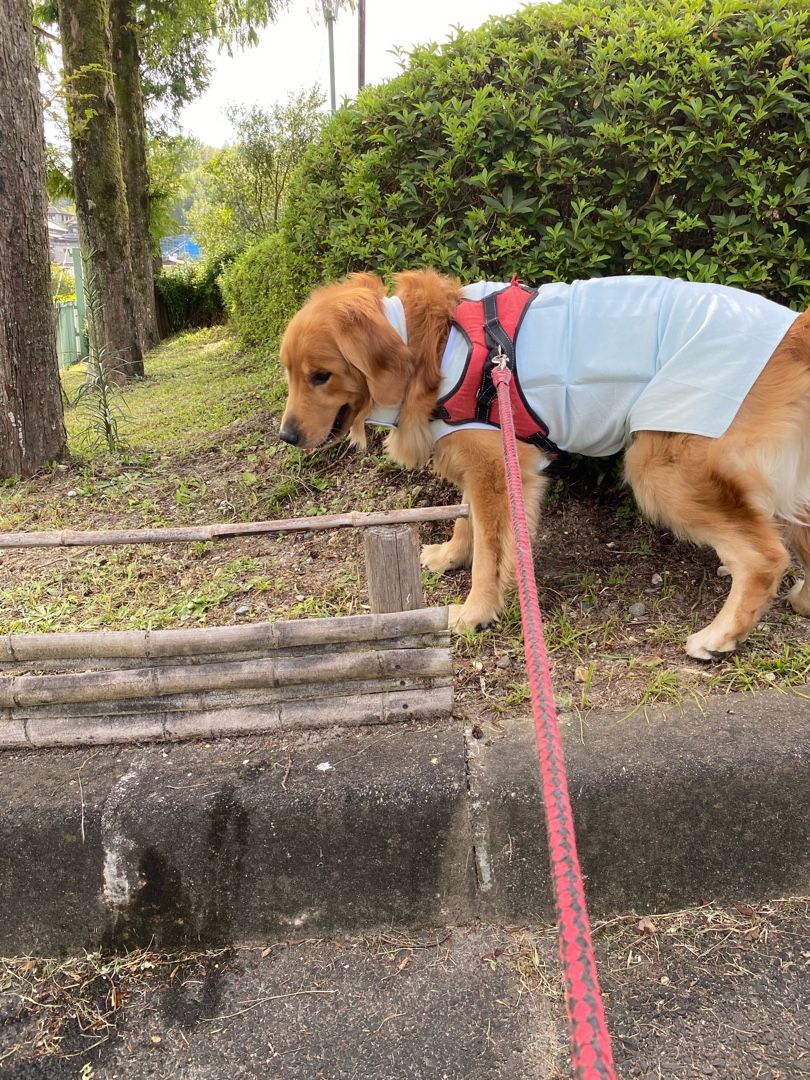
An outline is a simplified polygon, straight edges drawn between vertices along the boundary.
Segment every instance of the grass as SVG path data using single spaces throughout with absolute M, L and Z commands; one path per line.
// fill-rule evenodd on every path
M 278 412 L 285 391 L 277 366 L 260 356 L 240 352 L 221 327 L 177 337 L 148 356 L 148 376 L 120 392 L 126 406 L 119 420 L 119 434 L 125 450 L 113 456 L 102 446 L 89 446 L 84 435 L 86 422 L 81 403 L 66 408 L 65 416 L 71 461 L 54 469 L 53 480 L 70 480 L 69 486 L 43 483 L 43 478 L 6 482 L 0 493 L 0 530 L 82 527 L 92 515 L 104 509 L 128 515 L 139 524 L 181 523 L 212 514 L 212 503 L 218 518 L 231 519 L 237 511 L 254 507 L 258 501 L 251 491 L 251 473 L 278 472 L 276 440 L 267 428 L 271 412 Z M 226 464 L 218 470 L 222 476 L 242 466 L 238 487 L 213 484 L 211 488 L 197 463 L 208 455 Z M 83 365 L 76 365 L 63 374 L 67 399 L 73 401 L 84 377 Z M 252 431 L 241 430 L 247 417 L 253 419 Z
M 724 662 L 721 670 L 709 680 L 709 687 L 727 692 L 751 692 L 770 687 L 785 692 L 793 688 L 807 684 L 810 680 L 810 645 L 783 643 L 779 649 L 769 649 L 764 644 L 762 650 L 742 656 L 737 655 Z
M 587 622 L 581 623 L 571 607 L 563 605 L 552 609 L 543 620 L 547 646 L 549 653 L 569 652 L 576 660 L 580 666 L 585 663 L 598 651 L 604 651 L 610 648 L 615 632 L 615 623 L 613 619 L 607 618 L 599 622 Z
M 145 449 L 152 453 L 177 453 L 197 446 L 211 436 L 244 417 L 246 411 L 255 412 L 263 408 L 278 409 L 284 398 L 283 381 L 277 368 L 258 355 L 240 352 L 225 329 L 220 327 L 176 336 L 149 356 L 147 377 L 125 390 L 126 415 L 121 424 L 121 435 L 132 450 Z M 71 451 L 75 452 L 83 421 L 81 411 L 74 408 L 66 411 L 66 423 Z M 83 365 L 76 365 L 64 375 L 63 384 L 69 398 L 73 399 L 84 378 Z
M 192 623 L 205 624 L 209 612 L 226 604 L 230 608 L 276 588 L 276 579 L 263 572 L 262 562 L 241 556 L 214 563 L 207 552 L 184 557 L 162 549 L 146 546 L 135 549 L 107 549 L 105 553 L 60 558 L 57 565 L 40 574 L 27 576 L 0 595 L 0 624 L 3 633 L 17 634 L 99 629 L 155 629 Z
M 687 696 L 700 705 L 702 701 L 702 697 L 693 687 L 686 685 L 680 673 L 676 670 L 657 670 L 649 675 L 646 685 L 642 689 L 638 702 L 622 719 L 625 720 L 651 705 L 665 704 L 680 705 Z

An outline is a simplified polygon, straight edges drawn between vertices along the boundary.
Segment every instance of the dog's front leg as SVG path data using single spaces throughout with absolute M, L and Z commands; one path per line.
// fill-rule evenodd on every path
M 421 552 L 421 565 L 434 573 L 442 573 L 471 566 L 473 554 L 473 532 L 471 517 L 458 517 L 455 522 L 453 534 L 450 540 L 444 543 L 424 545 Z M 462 503 L 469 503 L 469 494 L 465 490 L 462 494 Z
M 510 571 L 513 564 L 503 558 L 511 539 L 507 505 L 504 491 L 487 482 L 486 477 L 470 481 L 467 491 L 472 523 L 473 552 L 471 589 L 463 605 L 451 605 L 449 625 L 458 632 L 483 630 L 498 618 L 503 607 L 506 591 L 512 583 Z
M 436 466 L 440 473 L 462 488 L 470 508 L 472 535 L 472 587 L 464 604 L 450 606 L 450 626 L 459 632 L 483 629 L 497 619 L 503 607 L 507 591 L 514 583 L 514 557 L 500 433 L 496 431 L 460 431 L 441 440 L 437 446 Z M 538 474 L 540 454 L 535 448 L 522 444 L 520 450 L 524 497 L 531 533 L 535 531 L 539 510 L 539 504 L 544 482 Z

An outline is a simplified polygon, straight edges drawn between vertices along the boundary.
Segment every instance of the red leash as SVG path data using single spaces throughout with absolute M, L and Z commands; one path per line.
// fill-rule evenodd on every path
M 514 536 L 516 571 L 532 706 L 535 720 L 551 868 L 558 922 L 560 956 L 565 982 L 565 996 L 572 1053 L 572 1069 L 575 1080 L 615 1080 L 611 1046 L 602 1005 L 576 843 L 534 573 L 531 542 L 525 514 L 519 462 L 509 390 L 512 377 L 504 355 L 492 375 L 497 391 L 504 451 L 511 522 Z

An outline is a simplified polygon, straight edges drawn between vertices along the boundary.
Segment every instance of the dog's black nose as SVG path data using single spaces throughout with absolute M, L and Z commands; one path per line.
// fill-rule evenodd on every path
M 292 446 L 297 446 L 302 438 L 299 431 L 294 425 L 287 425 L 279 430 L 279 438 Z

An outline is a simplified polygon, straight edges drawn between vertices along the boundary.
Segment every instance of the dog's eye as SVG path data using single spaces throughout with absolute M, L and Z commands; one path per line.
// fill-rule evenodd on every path
M 317 371 L 311 377 L 311 381 L 313 385 L 324 385 L 331 377 L 332 372 L 324 371 Z

